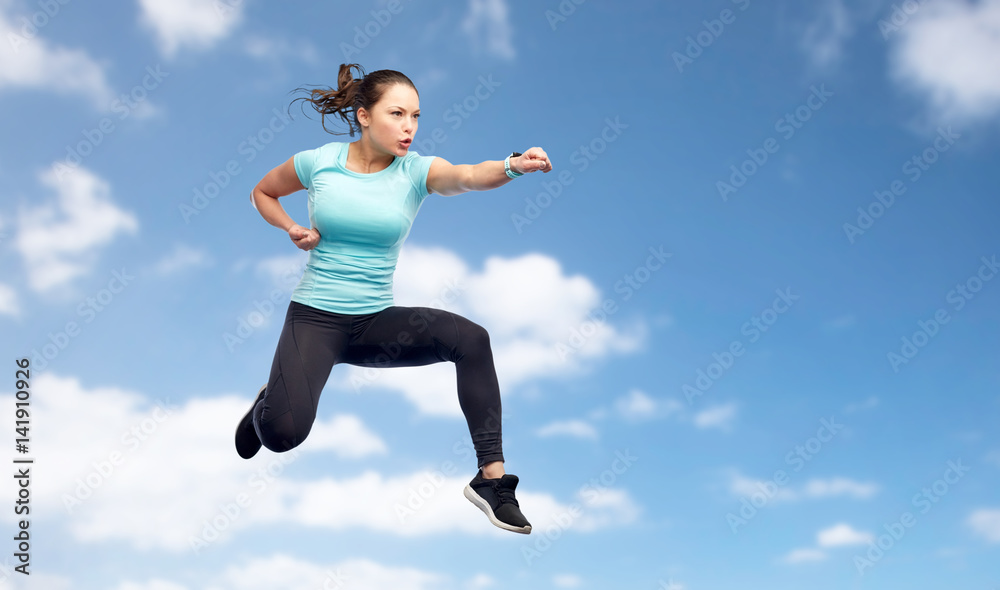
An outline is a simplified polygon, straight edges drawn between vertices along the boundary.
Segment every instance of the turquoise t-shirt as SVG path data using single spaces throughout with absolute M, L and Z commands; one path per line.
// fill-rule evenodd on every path
M 434 156 L 422 156 L 414 152 L 394 159 L 385 170 L 367 174 L 346 169 L 348 143 L 332 142 L 318 148 L 297 153 L 292 160 L 301 183 L 308 189 L 309 222 L 321 235 L 318 245 L 310 251 L 304 274 L 291 296 L 291 300 L 327 311 L 352 315 L 378 312 L 393 305 L 393 276 L 401 246 L 408 235 L 414 218 L 427 195 L 426 178 Z

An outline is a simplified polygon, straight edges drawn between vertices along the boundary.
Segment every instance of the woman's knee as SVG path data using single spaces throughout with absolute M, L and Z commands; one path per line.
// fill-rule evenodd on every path
M 459 329 L 459 343 L 461 348 L 466 352 L 473 351 L 489 351 L 491 346 L 489 333 L 484 327 L 470 320 L 463 318 L 461 321 L 456 319 Z
M 300 445 L 308 435 L 312 425 L 311 421 L 301 426 L 297 425 L 289 412 L 278 418 L 259 424 L 257 432 L 263 446 L 272 451 L 279 453 L 288 451 Z

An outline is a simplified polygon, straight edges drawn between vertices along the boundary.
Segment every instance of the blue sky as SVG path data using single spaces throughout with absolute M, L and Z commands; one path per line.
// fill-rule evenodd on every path
M 9 483 L 17 457 L 32 457 L 29 577 L 16 572 L 15 542 L 2 542 L 0 577 L 8 588 L 151 590 L 571 588 L 698 589 L 1000 588 L 1000 456 L 998 212 L 994 185 L 1000 113 L 1000 1 L 825 0 L 809 3 L 718 0 L 704 3 L 470 0 L 462 3 L 326 3 L 201 0 L 100 3 L 4 0 L 0 2 L 3 206 L 0 210 L 0 346 L 9 365 L 0 410 Z M 367 371 L 341 364 L 332 371 L 311 437 L 292 453 L 241 460 L 232 447 L 232 430 L 268 374 L 289 297 L 306 257 L 252 208 L 247 195 L 265 173 L 297 152 L 352 137 L 326 135 L 317 116 L 289 106 L 295 87 L 333 85 L 341 62 L 404 71 L 419 88 L 422 115 L 413 151 L 473 164 L 539 145 L 551 156 L 553 173 L 528 175 L 491 192 L 427 198 L 404 246 L 395 275 L 396 303 L 449 308 L 489 329 L 503 396 L 506 467 L 522 479 L 517 494 L 535 530 L 527 537 L 497 530 L 460 494 L 476 465 L 455 393 L 454 365 Z M 30 452 L 14 451 L 14 361 L 32 359 Z M 17 534 L 16 484 L 4 483 L 0 523 L 8 540 Z M 281 200 L 297 223 L 308 223 L 304 191 Z

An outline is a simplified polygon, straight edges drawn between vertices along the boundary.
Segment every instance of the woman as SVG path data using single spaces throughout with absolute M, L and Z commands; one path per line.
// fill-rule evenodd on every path
M 349 124 L 351 137 L 360 130 L 361 140 L 349 143 L 332 142 L 297 154 L 267 173 L 250 194 L 253 205 L 267 222 L 286 231 L 296 247 L 310 252 L 306 269 L 291 298 L 267 383 L 236 429 L 236 448 L 243 458 L 253 457 L 262 445 L 275 452 L 284 452 L 304 442 L 315 419 L 320 395 L 334 364 L 404 367 L 448 361 L 456 363 L 458 398 L 470 430 L 480 469 L 464 491 L 465 496 L 485 513 L 494 525 L 513 532 L 530 533 L 531 526 L 521 512 L 514 493 L 519 478 L 504 472 L 501 433 L 501 400 L 488 333 L 484 328 L 457 314 L 433 308 L 394 306 L 391 282 L 400 249 L 422 202 L 431 192 L 446 196 L 496 188 L 523 174 L 553 169 L 545 152 L 538 146 L 500 161 L 487 161 L 474 165 L 454 165 L 441 158 L 407 152 L 418 128 L 419 96 L 412 82 L 399 71 L 381 70 L 365 74 L 358 64 L 340 65 L 337 90 L 312 90 L 307 100 L 322 116 L 337 115 Z M 294 223 L 277 199 L 303 189 L 308 190 L 309 230 Z M 353 67 L 362 75 L 356 79 L 350 71 Z

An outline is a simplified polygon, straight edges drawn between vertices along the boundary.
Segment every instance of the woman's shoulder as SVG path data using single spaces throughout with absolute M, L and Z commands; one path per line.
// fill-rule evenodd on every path
M 304 149 L 295 155 L 308 156 L 310 160 L 314 162 L 333 163 L 337 162 L 343 150 L 346 149 L 347 144 L 343 142 L 333 141 L 312 148 Z

